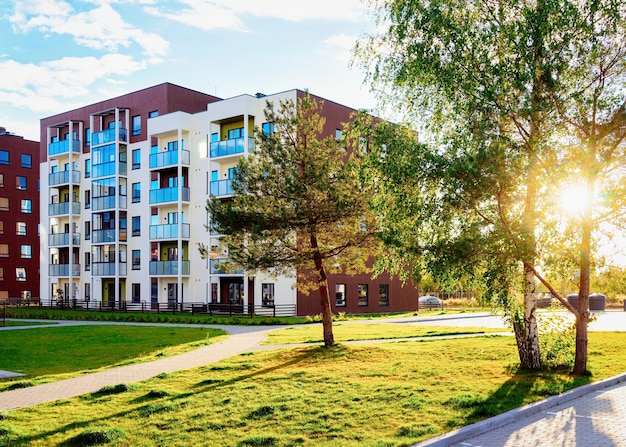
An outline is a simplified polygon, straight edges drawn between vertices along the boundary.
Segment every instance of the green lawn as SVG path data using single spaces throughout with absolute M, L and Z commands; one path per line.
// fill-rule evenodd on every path
M 450 335 L 477 334 L 499 332 L 511 332 L 511 330 L 476 327 L 421 326 L 417 325 L 364 323 L 356 324 L 333 323 L 333 334 L 336 342 L 360 340 L 406 338 Z M 314 343 L 323 341 L 323 334 L 321 326 L 306 325 L 275 330 L 270 333 L 266 344 Z
M 153 359 L 157 356 L 169 355 L 210 343 L 214 337 L 225 334 L 222 330 L 201 328 L 125 326 L 121 325 L 84 325 L 5 331 L 0 331 L 0 369 L 27 374 L 27 379 L 45 380 L 39 376 L 48 376 L 96 369 L 122 363 Z
M 23 321 L 19 321 L 13 320 L 11 321 L 6 321 L 5 323 L 5 327 L 26 326 L 51 325 L 56 324 L 58 324 L 55 322 L 39 322 Z
M 593 376 L 576 378 L 563 371 L 530 373 L 519 370 L 514 337 L 489 336 L 476 338 L 394 342 L 372 345 L 341 345 L 331 348 L 311 347 L 249 353 L 200 368 L 164 375 L 130 386 L 111 387 L 97 393 L 5 413 L 0 419 L 0 444 L 15 446 L 74 446 L 96 445 L 94 440 L 118 437 L 107 446 L 181 446 L 200 445 L 244 447 L 249 446 L 359 446 L 407 446 L 431 437 L 589 382 L 599 380 L 626 371 L 626 333 L 589 333 L 589 367 Z

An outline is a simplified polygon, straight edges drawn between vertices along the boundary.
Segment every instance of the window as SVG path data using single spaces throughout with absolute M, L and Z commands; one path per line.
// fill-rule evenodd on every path
M 4 267 L 0 267 L 0 281 L 4 281 Z
M 0 197 L 0 211 L 9 211 L 9 199 L 5 197 Z
M 218 142 L 219 140 L 219 136 L 217 132 L 211 134 L 211 142 Z
M 85 178 L 90 178 L 91 176 L 91 161 L 92 160 L 88 159 L 86 160 L 85 161 Z
M 132 250 L 132 269 L 135 270 L 139 270 L 141 267 L 141 257 L 140 250 Z
M 26 236 L 26 223 L 24 222 L 16 222 L 16 235 L 19 236 Z
M 140 183 L 133 183 L 132 186 L 132 203 L 136 203 L 140 202 L 141 198 Z
M 274 283 L 262 283 L 262 307 L 274 307 Z
M 159 114 L 158 110 L 153 111 L 149 112 L 148 116 L 149 118 L 153 118 L 159 116 Z
M 358 287 L 358 305 L 361 306 L 367 306 L 368 304 L 368 285 L 366 284 L 359 284 Z
M 0 150 L 0 165 L 9 165 L 9 152 L 4 150 Z
M 132 134 L 133 136 L 137 136 L 141 134 L 141 117 L 140 115 L 136 115 L 132 117 Z
M 32 168 L 32 156 L 28 154 L 21 154 L 21 164 L 22 168 L 28 168 L 28 169 Z
M 218 181 L 219 179 L 219 175 L 217 170 L 212 170 L 211 173 L 211 181 Z
M 86 146 L 90 146 L 91 133 L 90 128 L 86 128 L 84 131 L 84 136 L 85 144 Z
M 341 140 L 342 138 L 342 130 L 340 129 L 336 129 L 335 134 L 335 139 L 337 140 Z
M 139 216 L 133 216 L 132 219 L 132 236 L 140 236 L 141 234 L 141 217 Z
M 345 307 L 346 305 L 346 284 L 336 284 L 335 289 L 336 287 L 336 306 L 339 307 Z
M 90 299 L 90 283 L 85 283 L 84 286 L 84 294 L 85 300 L 89 301 Z
M 263 123 L 262 125 L 262 129 L 263 133 L 267 136 L 274 134 L 275 130 L 275 124 L 273 123 Z
M 240 128 L 232 129 L 228 130 L 228 139 L 231 139 L 240 138 L 244 136 L 244 128 L 242 127 Z
M 31 245 L 21 245 L 21 249 L 20 254 L 21 252 L 21 258 L 26 259 L 31 259 L 32 257 L 32 249 Z
M 140 292 L 141 290 L 141 285 L 138 283 L 132 283 L 132 288 L 131 286 L 132 292 L 131 291 L 132 298 L 132 302 L 135 303 L 139 303 L 141 300 Z
M 389 285 L 387 284 L 380 284 L 379 287 L 379 305 L 382 306 L 388 306 L 389 302 L 389 298 L 388 294 L 389 290 Z
M 4 174 L 2 173 L 0 173 L 0 187 L 4 187 Z
M 90 209 L 90 201 L 91 195 L 89 190 L 86 190 L 85 193 L 85 199 L 84 197 L 85 205 L 85 209 Z
M 90 252 L 86 252 L 84 257 L 85 271 L 90 271 L 91 259 L 91 254 Z
M 140 169 L 141 165 L 141 151 L 140 149 L 136 149 L 132 151 L 132 168 L 133 170 L 137 169 Z
M 28 214 L 32 213 L 32 201 L 29 199 L 22 199 L 21 202 L 21 212 L 24 213 Z
M 2 220 L 0 220 L 0 234 L 4 234 L 4 221 Z
M 17 267 L 16 270 L 16 280 L 21 282 L 26 281 L 26 269 L 22 267 Z
M 16 176 L 16 189 L 19 190 L 25 190 L 27 189 L 26 184 L 26 177 L 22 176 Z
M 90 235 L 91 223 L 90 221 L 86 221 L 85 224 L 85 240 L 90 240 Z

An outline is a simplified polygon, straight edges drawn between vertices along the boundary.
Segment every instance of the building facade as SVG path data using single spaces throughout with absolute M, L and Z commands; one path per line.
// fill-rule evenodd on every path
M 291 309 L 289 313 L 301 315 L 319 313 L 319 297 L 302 295 L 294 286 L 296 274 L 281 277 L 259 274 L 252 276 L 243 271 L 227 272 L 219 269 L 228 258 L 228 252 L 220 243 L 220 235 L 212 231 L 205 205 L 209 195 L 227 199 L 233 194 L 231 183 L 239 158 L 255 150 L 254 131 L 265 126 L 264 110 L 267 101 L 296 100 L 305 92 L 293 90 L 271 95 L 243 95 L 228 99 L 221 99 L 170 84 L 162 84 L 150 88 L 44 119 L 41 123 L 41 222 L 41 296 L 57 300 L 101 303 L 106 306 L 143 303 L 147 307 L 218 304 L 239 306 L 247 311 L 253 306 L 256 314 L 273 313 L 277 307 Z M 374 280 L 364 277 L 331 278 L 330 290 L 336 290 L 336 311 L 369 312 L 416 310 L 417 293 L 388 278 Z M 354 110 L 323 99 L 323 114 L 326 118 L 325 135 L 336 135 Z M 202 258 L 198 244 L 210 247 L 210 257 Z
M 26 299 L 39 295 L 39 196 L 39 142 L 28 140 L 8 132 L 0 126 L 0 300 L 11 299 Z

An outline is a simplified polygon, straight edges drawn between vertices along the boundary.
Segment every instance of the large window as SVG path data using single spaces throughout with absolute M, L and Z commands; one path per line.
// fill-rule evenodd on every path
M 231 139 L 240 138 L 244 136 L 244 128 L 242 127 L 240 128 L 232 129 L 228 130 L 228 139 Z
M 274 297 L 275 299 L 274 293 L 275 289 L 274 287 L 274 283 L 262 283 L 262 306 L 267 307 L 274 307 Z
M 22 176 L 16 176 L 16 189 L 19 190 L 26 190 L 27 188 L 27 182 L 26 177 Z
M 132 302 L 135 303 L 139 303 L 141 300 L 141 284 L 139 283 L 132 283 L 131 292 L 132 298 Z
M 16 222 L 16 235 L 21 236 L 26 236 L 26 223 L 24 222 Z
M 141 267 L 141 251 L 139 250 L 132 250 L 132 269 L 135 270 L 139 270 Z
M 0 211 L 9 211 L 9 199 L 5 197 L 0 197 Z
M 21 154 L 21 167 L 24 168 L 28 168 L 28 169 L 32 168 L 32 156 L 28 154 Z
M 8 258 L 9 256 L 9 245 L 7 244 L 0 244 L 0 258 Z
M 26 259 L 31 259 L 32 257 L 32 249 L 31 245 L 21 245 L 21 258 Z
M 140 236 L 141 234 L 141 217 L 139 216 L 133 216 L 132 219 L 132 236 Z
M 140 169 L 141 165 L 141 150 L 139 149 L 134 149 L 132 152 L 132 168 L 133 170 L 137 169 Z
M 339 307 L 345 307 L 346 305 L 346 284 L 336 284 L 335 288 L 336 290 L 336 306 Z
M 132 202 L 135 203 L 140 202 L 141 198 L 141 188 L 140 190 L 141 184 L 139 183 L 133 183 L 132 186 Z
M 9 165 L 9 152 L 5 150 L 0 150 L 0 165 Z
M 17 267 L 16 270 L 16 280 L 21 282 L 26 281 L 26 269 L 22 267 Z
M 141 117 L 140 115 L 136 115 L 132 117 L 132 134 L 133 136 L 137 136 L 141 134 Z
M 29 214 L 32 213 L 32 201 L 29 199 L 22 199 L 21 202 L 21 212 Z
M 361 306 L 367 306 L 368 304 L 368 285 L 366 284 L 359 284 L 358 287 L 358 305 Z
M 389 285 L 387 284 L 380 284 L 379 287 L 379 305 L 382 306 L 388 306 L 389 304 Z

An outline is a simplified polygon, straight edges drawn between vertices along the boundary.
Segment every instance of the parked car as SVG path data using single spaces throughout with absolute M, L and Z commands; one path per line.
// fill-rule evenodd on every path
M 443 308 L 443 301 L 436 297 L 432 296 L 423 296 L 418 298 L 419 309 L 426 309 Z

